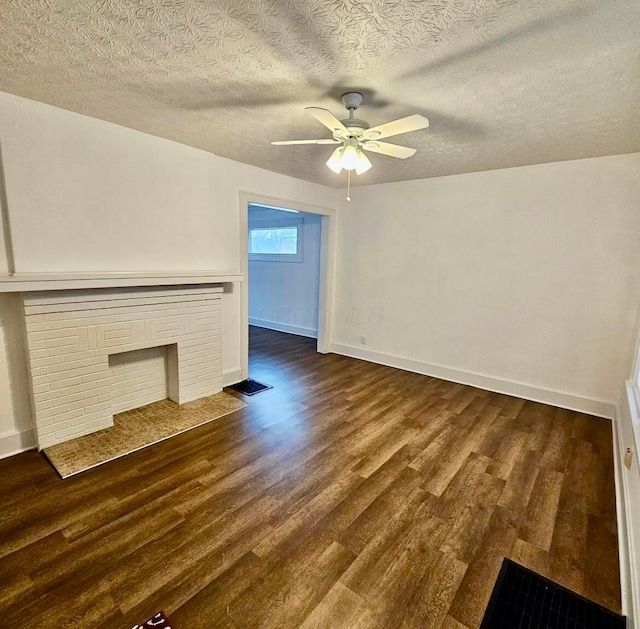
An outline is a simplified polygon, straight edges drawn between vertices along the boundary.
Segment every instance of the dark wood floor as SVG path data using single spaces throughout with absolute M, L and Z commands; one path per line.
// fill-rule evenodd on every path
M 505 555 L 614 610 L 620 607 L 612 461 L 611 427 L 608 421 L 334 355 L 316 355 L 313 340 L 252 328 L 251 376 L 275 387 L 251 398 L 249 408 L 63 482 L 40 455 L 32 451 L 0 462 L 0 617 L 3 627 L 126 629 L 164 608 L 176 629 L 248 628 L 477 628 Z

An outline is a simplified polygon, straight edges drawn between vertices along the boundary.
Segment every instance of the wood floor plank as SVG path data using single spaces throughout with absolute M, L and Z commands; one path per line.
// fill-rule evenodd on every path
M 619 588 L 619 565 L 617 553 L 610 552 L 616 547 L 616 528 L 612 521 L 589 514 L 587 524 L 587 537 L 586 541 L 587 555 L 585 565 L 584 587 L 582 589 L 586 596 L 604 606 L 610 608 L 618 606 Z
M 127 628 L 164 608 L 176 626 L 197 629 L 425 628 L 474 629 L 480 622 L 503 558 L 510 558 L 618 612 L 620 604 L 611 424 L 606 420 L 337 355 L 316 353 L 315 340 L 251 327 L 251 376 L 274 387 L 250 399 L 245 409 L 62 482 L 40 454 L 31 451 L 0 462 L 0 615 L 5 626 L 88 629 Z
M 407 612 L 410 608 L 417 588 L 420 586 L 423 575 L 433 573 L 444 556 L 429 543 L 432 528 L 411 524 L 398 538 L 398 545 L 392 549 L 387 547 L 386 552 L 370 569 L 365 579 L 357 581 L 349 580 L 349 587 L 366 600 L 370 619 L 368 625 L 373 628 L 392 627 L 400 627 Z
M 511 553 L 510 559 L 544 576 L 550 577 L 549 560 L 549 553 L 541 548 L 521 539 L 517 539 Z
M 584 587 L 584 577 L 588 550 L 587 545 L 587 534 L 588 516 L 580 499 L 567 483 L 563 486 L 559 502 L 551 547 L 549 554 L 549 575 L 551 579 L 574 591 L 582 591 Z
M 451 616 L 447 616 L 444 620 L 441 626 L 441 629 L 470 629 L 468 626 L 464 625 Z
M 316 607 L 300 626 L 300 629 L 317 629 L 321 627 L 325 629 L 350 629 L 358 618 L 362 615 L 366 607 L 366 602 L 338 580 Z
M 508 512 L 500 507 L 496 507 L 492 513 L 491 519 L 476 554 L 473 556 L 449 610 L 449 616 L 462 626 L 479 627 L 502 564 L 503 558 L 509 556 L 517 540 L 517 527 Z
M 249 629 L 255 627 L 275 629 L 288 626 L 299 626 L 325 596 L 354 558 L 353 554 L 336 542 L 331 542 L 326 548 L 322 548 L 321 537 L 310 540 L 308 544 L 299 547 L 298 552 L 275 564 L 272 570 L 255 585 L 249 588 L 229 605 L 229 614 L 238 625 Z M 309 548 L 314 549 L 307 554 Z
M 521 536 L 523 540 L 535 545 L 546 551 L 550 549 L 556 522 L 558 507 L 563 480 L 563 474 L 551 470 L 541 469 L 537 476 L 527 510 L 526 519 L 522 528 Z
M 457 591 L 458 591 L 468 566 L 449 554 L 441 554 L 428 571 L 423 571 L 422 577 L 406 607 L 402 622 L 399 626 L 403 629 L 413 629 L 417 627 L 428 629 L 441 627 Z

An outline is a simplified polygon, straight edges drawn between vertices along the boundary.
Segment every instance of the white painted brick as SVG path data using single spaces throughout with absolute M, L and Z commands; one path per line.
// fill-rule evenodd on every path
M 46 356 L 52 358 L 52 357 L 63 356 L 69 353 L 76 353 L 82 350 L 76 344 L 72 345 L 64 344 L 63 345 L 47 346 L 46 352 Z
M 77 337 L 77 325 L 72 326 L 74 327 L 63 328 L 39 332 L 38 334 L 46 335 L 47 339 L 55 339 L 71 337 Z
M 67 422 L 75 418 L 80 417 L 84 415 L 83 409 L 72 409 L 74 410 L 69 410 L 58 415 L 57 414 L 57 419 L 56 423 L 61 422 Z
M 72 351 L 77 351 L 78 345 L 78 338 L 77 333 L 72 336 L 67 336 L 60 338 L 48 338 L 44 341 L 47 350 L 55 348 L 64 348 L 65 352 Z
M 82 435 L 87 433 L 83 431 L 84 426 L 70 426 L 62 430 L 55 430 L 54 436 L 57 441 L 71 439 Z
M 64 389 L 78 385 L 82 384 L 87 381 L 83 381 L 82 377 L 74 377 L 76 378 L 71 378 L 50 383 L 52 391 L 57 390 Z
M 93 414 L 90 416 L 84 415 L 80 417 L 70 420 L 70 427 L 76 427 L 78 430 L 78 436 L 81 434 L 87 434 L 87 424 L 90 424 L 98 418 L 98 414 Z
M 111 377 L 108 371 L 97 374 L 85 375 L 80 378 L 81 382 L 88 384 L 92 384 L 97 387 L 103 386 L 110 385 Z
M 215 371 L 207 367 L 211 364 L 206 359 L 202 359 L 202 360 L 190 362 L 187 366 L 181 366 L 180 370 L 181 376 L 186 376 L 192 374 L 204 373 L 208 372 L 213 372 Z
M 129 325 L 119 324 L 109 324 L 105 331 L 105 337 L 111 339 L 124 338 L 128 338 L 130 335 L 131 329 Z
M 86 403 L 83 397 L 83 393 L 75 393 L 66 395 L 55 400 L 53 407 L 67 405 L 69 410 L 73 410 L 77 408 L 83 407 Z
M 78 328 L 78 350 L 89 350 L 88 344 L 87 331 L 86 327 Z
M 49 373 L 56 374 L 68 372 L 74 369 L 80 368 L 85 366 L 82 360 L 69 360 L 71 361 L 63 362 L 61 361 L 50 366 L 45 368 L 49 370 Z
M 59 309 L 58 304 L 53 304 L 44 306 L 34 305 L 25 306 L 25 311 L 27 315 L 32 316 L 37 316 L 38 314 L 45 315 L 50 315 L 52 313 L 57 313 Z M 45 316 L 45 320 L 48 318 Z
M 56 422 L 46 426 L 38 427 L 38 432 L 39 436 L 50 435 L 61 429 L 67 428 L 69 425 L 69 420 L 64 422 Z
M 89 434 L 98 430 L 109 428 L 113 426 L 113 418 L 110 414 L 108 417 L 99 418 L 93 421 L 88 422 L 85 426 L 85 434 Z
M 97 374 L 101 373 L 96 366 L 80 366 L 73 369 L 66 370 L 48 374 L 46 377 L 49 383 L 57 382 L 63 380 L 69 380 L 81 376 Z M 108 373 L 108 370 L 102 370 L 103 373 Z
M 206 343 L 203 347 L 195 345 L 196 346 L 186 346 L 183 350 L 182 357 L 187 360 L 198 358 L 202 356 L 207 357 L 222 357 L 221 348 L 220 344 L 212 343 Z
M 53 407 L 46 409 L 42 409 L 36 408 L 37 416 L 39 422 L 41 418 L 52 418 L 54 422 L 55 422 L 60 413 L 68 411 L 68 405 L 64 405 L 60 407 Z
M 38 322 L 32 321 L 33 317 L 26 317 L 26 323 L 27 333 L 31 332 L 36 333 L 42 331 L 47 331 L 60 329 L 62 326 L 61 322 L 57 321 L 53 322 Z
M 40 418 L 38 421 L 38 425 L 44 427 L 44 426 L 48 426 L 54 423 L 54 417 L 46 417 L 44 418 Z
M 33 356 L 30 356 L 30 363 L 32 367 L 52 366 L 65 363 L 69 361 L 95 358 L 98 354 L 94 351 L 86 351 L 82 352 L 76 352 L 68 354 L 69 355 L 61 354 L 54 356 L 48 356 L 44 355 L 40 357 L 33 358 Z M 102 360 L 106 360 L 103 357 Z
M 84 414 L 85 414 L 87 403 L 95 400 L 97 404 L 97 398 L 93 398 L 93 397 L 88 400 L 83 398 L 81 394 L 74 394 L 76 395 L 80 395 L 80 399 L 69 403 L 69 409 L 72 410 L 82 409 Z
M 84 327 L 92 325 L 92 317 L 87 317 L 81 316 L 79 317 L 70 317 L 56 322 L 61 330 L 68 329 Z
M 96 403 L 86 407 L 84 410 L 87 417 L 87 421 L 91 421 L 88 416 L 94 414 L 97 416 L 107 413 L 107 414 L 111 412 L 111 405 L 109 402 L 105 402 L 99 403 L 96 398 Z
M 89 399 L 99 395 L 100 398 L 105 397 L 111 400 L 112 394 L 112 386 L 111 385 L 107 386 L 98 387 L 92 386 L 90 390 L 89 390 L 82 394 L 85 399 Z
M 82 359 L 81 361 L 83 366 L 87 366 L 105 364 L 105 365 L 109 364 L 105 361 L 104 357 L 93 357 L 95 358 L 90 358 Z
M 90 389 L 94 388 L 92 384 L 88 383 L 81 383 L 76 385 L 65 387 L 60 388 L 52 391 L 50 395 L 50 399 L 55 400 L 66 395 L 70 394 L 81 393 L 89 390 Z
M 32 387 L 34 396 L 43 393 L 48 393 L 52 390 L 49 383 L 44 383 L 42 384 L 36 384 Z M 38 381 L 42 378 L 47 376 L 41 376 L 36 379 L 35 377 L 34 382 Z
M 43 391 L 36 404 L 36 418 L 55 426 L 55 436 L 38 435 L 39 445 L 50 439 L 60 440 L 73 435 L 86 434 L 113 424 L 110 413 L 114 400 L 138 406 L 165 397 L 169 387 L 173 398 L 194 399 L 221 389 L 222 380 L 221 357 L 221 287 L 158 287 L 147 289 L 140 288 L 57 292 L 35 294 L 26 303 L 27 327 L 32 343 L 45 342 L 46 352 L 30 344 L 30 364 L 35 384 L 51 387 L 49 391 Z M 168 345 L 160 351 L 149 349 L 147 359 L 129 365 L 120 357 L 110 369 L 107 355 L 158 346 Z M 55 408 L 57 414 L 42 418 L 38 411 L 51 412 Z M 51 408 L 43 409 L 45 402 Z

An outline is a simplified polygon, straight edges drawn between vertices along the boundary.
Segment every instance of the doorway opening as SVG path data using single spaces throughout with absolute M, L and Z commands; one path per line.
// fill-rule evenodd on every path
M 249 325 L 317 339 L 321 235 L 321 216 L 287 209 L 274 208 L 250 203 L 248 209 L 248 274 L 247 279 L 249 287 Z
M 314 206 L 241 192 L 241 257 L 245 279 L 242 288 L 242 378 L 249 379 L 249 326 L 292 334 L 314 340 L 317 352 L 324 353 L 330 352 L 332 279 L 331 275 L 335 216 L 333 209 Z

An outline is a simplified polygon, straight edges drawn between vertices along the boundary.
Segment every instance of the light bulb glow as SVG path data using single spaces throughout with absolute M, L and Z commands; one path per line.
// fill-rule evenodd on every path
M 358 163 L 358 155 L 355 147 L 351 145 L 347 145 L 344 149 L 342 156 L 342 167 L 346 170 L 354 170 Z
M 348 171 L 355 170 L 356 174 L 361 174 L 369 170 L 372 166 L 370 161 L 358 145 L 357 140 L 351 138 L 345 141 L 345 146 L 340 146 L 334 150 L 326 164 L 332 171 L 338 174 L 344 169 Z
M 373 166 L 367 156 L 358 148 L 357 153 L 358 160 L 355 167 L 356 173 L 359 175 L 369 170 Z
M 342 156 L 344 149 L 343 147 L 337 147 L 333 152 L 326 164 L 331 170 L 337 174 L 341 173 L 342 167 Z

